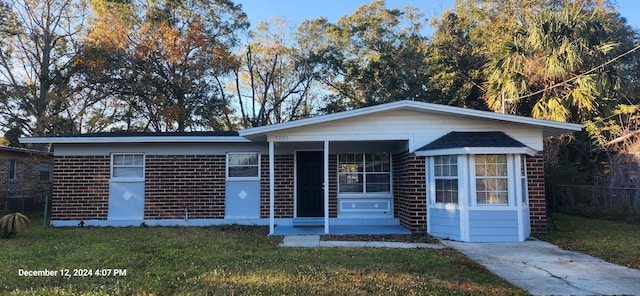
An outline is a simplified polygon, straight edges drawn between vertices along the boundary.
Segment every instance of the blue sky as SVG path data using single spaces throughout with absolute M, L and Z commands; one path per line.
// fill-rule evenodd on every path
M 270 19 L 274 15 L 280 16 L 290 20 L 295 27 L 305 20 L 318 18 L 322 16 L 327 17 L 330 22 L 336 22 L 340 17 L 350 14 L 362 5 L 369 4 L 374 0 L 360 0 L 235 0 L 234 2 L 242 5 L 249 18 L 252 25 L 256 25 L 261 21 L 265 21 Z M 419 8 L 425 11 L 426 17 L 430 18 L 435 15 L 439 15 L 445 10 L 452 7 L 456 0 L 386 0 L 387 7 L 392 7 L 401 8 L 407 5 Z M 626 18 L 628 24 L 637 29 L 640 29 L 640 1 L 636 0 L 614 0 L 622 16 Z

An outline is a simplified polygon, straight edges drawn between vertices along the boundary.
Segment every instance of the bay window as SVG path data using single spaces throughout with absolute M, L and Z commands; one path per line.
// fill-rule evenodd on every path
M 476 197 L 476 204 L 481 205 L 507 205 L 509 200 L 508 195 L 508 174 L 507 155 L 475 155 Z
M 435 203 L 447 203 L 458 204 L 458 174 L 457 155 L 446 155 L 444 156 L 435 156 L 433 168 L 435 183 Z

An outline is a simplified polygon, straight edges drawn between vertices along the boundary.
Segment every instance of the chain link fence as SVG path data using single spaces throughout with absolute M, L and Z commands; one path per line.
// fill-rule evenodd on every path
M 551 210 L 564 213 L 595 218 L 604 218 L 614 220 L 621 220 L 634 223 L 640 223 L 640 188 L 622 188 L 602 187 L 587 185 L 553 185 Z

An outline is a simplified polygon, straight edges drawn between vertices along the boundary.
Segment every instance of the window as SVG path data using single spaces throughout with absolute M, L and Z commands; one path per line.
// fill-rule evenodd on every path
M 132 153 L 128 154 L 112 154 L 111 167 L 111 179 L 144 179 L 144 154 L 139 154 Z
M 521 195 L 522 205 L 527 204 L 528 198 L 527 177 L 526 162 L 526 158 L 525 154 L 520 156 L 521 162 L 521 168 L 520 166 L 521 174 Z
M 42 181 L 50 181 L 51 179 L 51 163 L 45 162 L 41 162 L 39 166 L 39 179 Z
M 504 205 L 508 204 L 508 176 L 507 155 L 475 155 L 475 162 L 476 188 L 476 201 L 478 205 Z
M 339 193 L 386 193 L 391 192 L 391 173 L 390 158 L 388 153 L 346 153 L 338 155 Z
M 17 174 L 17 160 L 13 159 L 9 161 L 9 180 L 16 180 Z
M 240 179 L 245 178 L 250 178 L 252 179 L 259 178 L 259 168 L 260 164 L 259 157 L 259 153 L 249 152 L 251 153 L 227 153 L 227 178 L 236 178 Z
M 435 203 L 449 203 L 458 204 L 458 174 L 457 155 L 448 155 L 446 156 L 435 156 L 434 159 L 434 168 L 433 166 L 435 183 Z

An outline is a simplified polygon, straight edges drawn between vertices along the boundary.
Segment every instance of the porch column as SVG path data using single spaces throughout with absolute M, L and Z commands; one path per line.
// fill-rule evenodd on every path
M 323 183 L 324 199 L 324 230 L 325 234 L 329 234 L 329 175 L 329 141 L 325 139 L 324 144 L 324 179 Z
M 275 182 L 274 167 L 274 142 L 269 140 L 269 200 L 269 234 L 272 235 L 274 234 L 275 216 L 274 217 L 275 199 L 275 190 L 274 186 Z

